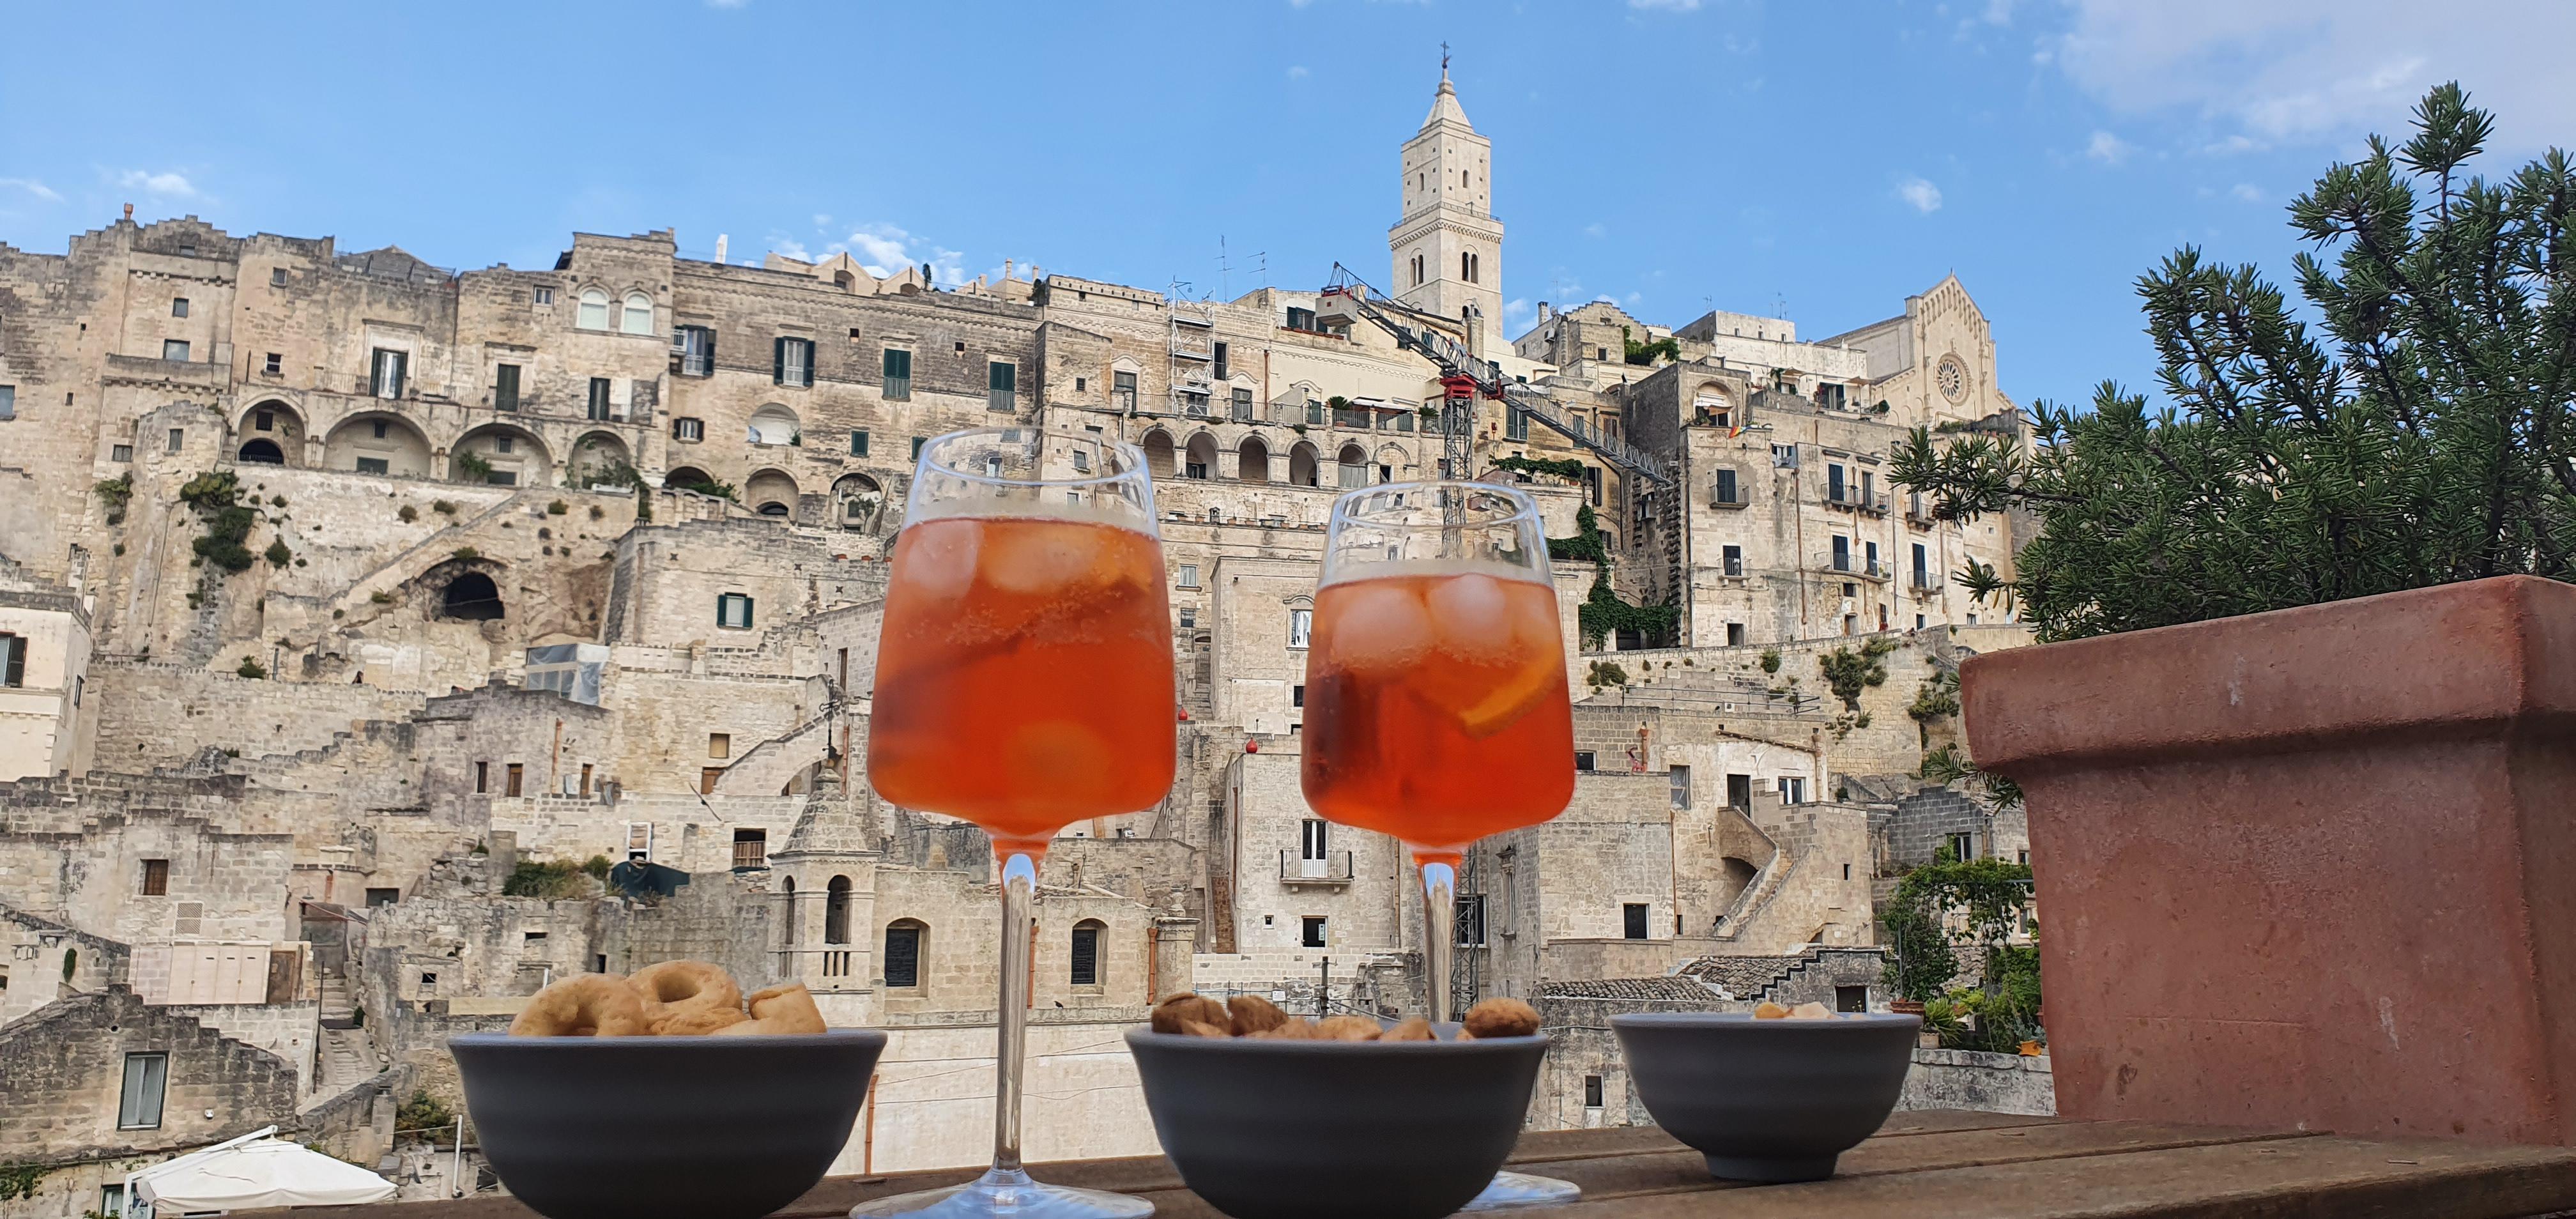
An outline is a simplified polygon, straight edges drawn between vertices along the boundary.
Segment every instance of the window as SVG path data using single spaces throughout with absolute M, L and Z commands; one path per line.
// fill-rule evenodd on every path
M 125 444 L 111 445 L 111 460 L 118 462 L 130 462 L 132 458 L 132 446 Z M 0 419 L 9 418 L 7 414 L 0 414 Z
M 377 439 L 387 439 L 389 431 L 389 424 L 382 420 L 372 421 L 372 438 Z
M 849 448 L 850 455 L 863 457 L 869 455 L 869 432 L 865 430 L 854 430 L 850 433 Z
M 1304 648 L 1310 646 L 1313 612 L 1310 608 L 1297 608 L 1290 611 L 1288 630 L 1288 646 L 1292 648 Z
M 523 795 L 524 765 L 519 763 L 508 763 L 505 767 L 505 789 L 503 794 L 508 797 L 518 797 Z
M 169 1056 L 165 1053 L 130 1053 L 126 1055 L 118 1121 L 119 1129 L 156 1129 L 161 1126 Z
M 1100 935 L 1105 926 L 1095 921 L 1085 921 L 1072 929 L 1069 971 L 1069 983 L 1075 987 L 1100 986 L 1100 974 L 1098 954 Z
M 1585 1075 L 1584 1080 L 1584 1103 L 1587 1108 L 1602 1108 L 1604 1104 L 1604 1084 L 1603 1077 L 1598 1075 Z
M 673 421 L 673 436 L 675 440 L 686 442 L 698 442 L 704 439 L 704 425 L 703 420 L 691 417 L 675 417 Z
M 884 980 L 887 988 L 915 988 L 919 986 L 919 961 L 922 929 L 918 924 L 899 923 L 888 926 L 885 933 L 883 957 Z
M 1744 575 L 1743 552 L 1741 545 L 1724 545 L 1722 549 L 1722 574 L 1732 577 L 1740 577 Z
M 493 404 L 496 410 L 515 411 L 519 408 L 521 365 L 504 363 L 496 365 Z M 594 384 L 594 397 L 597 392 Z
M 1291 685 L 1291 708 L 1301 708 L 1305 707 L 1306 687 L 1303 683 Z
M 1253 392 L 1248 388 L 1237 387 L 1231 391 L 1231 418 L 1237 422 L 1253 422 Z
M 588 379 L 586 417 L 593 421 L 607 421 L 610 417 L 611 378 L 593 377 Z
M 1976 858 L 1972 833 L 1960 832 L 1945 835 L 1943 849 L 1949 859 L 1956 861 L 1967 861 Z
M 1851 571 L 1850 539 L 1842 535 L 1834 535 L 1831 540 L 1832 568 L 1837 571 Z
M 1726 623 L 1726 638 L 1728 646 L 1741 646 L 1747 642 L 1747 629 L 1745 623 Z
M 122 1219 L 125 1213 L 124 1186 L 120 1183 L 101 1186 L 99 1213 L 109 1219 Z
M 1861 1013 L 1867 1011 L 1868 986 L 1864 985 L 1843 985 L 1835 987 L 1836 999 L 1835 1010 L 1840 1013 Z
M 715 334 L 711 328 L 691 325 L 678 327 L 673 331 L 671 371 L 678 375 L 703 378 L 712 375 Z
M 1926 546 L 1919 543 L 1911 544 L 1912 583 L 1915 587 L 1929 589 L 1931 585 L 1928 573 L 1928 558 Z
M 1482 894 L 1459 895 L 1455 900 L 1454 910 L 1455 946 L 1466 948 L 1486 947 L 1486 897 Z
M 756 869 L 766 867 L 765 844 L 766 840 L 765 829 L 736 829 L 733 834 L 732 867 L 736 869 Z
M 1528 434 L 1528 421 L 1526 413 L 1507 401 L 1505 405 L 1505 438 L 1511 441 L 1526 441 Z
M 1195 608 L 1183 607 L 1178 611 L 1180 628 L 1189 629 L 1195 627 Z
M 1321 333 L 1315 310 L 1290 305 L 1286 311 L 1286 328 L 1291 330 L 1312 333 Z
M 186 362 L 190 357 L 190 345 L 186 340 L 164 340 L 162 358 L 169 361 Z
M 1879 561 L 1878 544 L 1874 541 L 1865 542 L 1863 555 L 1865 566 L 1864 570 L 1869 574 L 1876 575 L 1882 573 Z
M 266 375 L 275 376 L 282 374 L 282 353 L 267 352 L 262 372 Z
M 1799 468 L 1798 454 L 1795 445 L 1773 444 L 1772 451 L 1775 468 L 1794 469 Z
M 1624 939 L 1639 940 L 1648 938 L 1649 906 L 1643 903 L 1627 903 L 1622 906 Z
M 407 362 L 407 352 L 379 348 L 373 350 L 371 368 L 371 394 L 379 399 L 399 399 L 403 394 Z
M 534 306 L 539 307 L 550 308 L 554 303 L 554 289 L 549 286 L 539 286 L 532 289 L 532 302 Z
M 1327 947 L 1327 919 L 1323 916 L 1302 916 L 1301 946 L 1311 948 Z
M 1589 772 L 1594 769 L 1595 755 L 1593 751 L 1581 750 L 1575 752 L 1574 757 L 1575 769 L 1579 772 Z
M 1138 385 L 1137 374 L 1132 372 L 1113 372 L 1111 400 L 1112 407 L 1129 412 L 1137 410 Z
M 1783 804 L 1795 805 L 1806 803 L 1806 777 L 1782 775 L 1778 778 L 1777 789 Z
M 730 753 L 730 735 L 725 733 L 711 733 L 708 738 L 707 756 L 712 759 L 721 759 L 728 758 Z
M 144 859 L 142 863 L 141 896 L 166 896 L 168 892 L 169 864 L 168 859 Z
M 641 335 L 653 333 L 653 305 L 649 297 L 639 292 L 630 294 L 624 299 L 620 328 L 623 333 Z
M 576 325 L 579 329 L 604 331 L 609 329 L 609 298 L 605 292 L 597 289 L 588 289 L 579 295 L 576 319 Z
M 749 630 L 753 624 L 753 599 L 747 595 L 735 593 L 724 593 L 718 597 L 718 625 L 723 628 Z
M 1716 471 L 1716 482 L 1713 502 L 1722 505 L 1738 504 L 1743 502 L 1738 493 L 1737 472 L 1730 468 L 1723 468 Z
M 188 298 L 174 298 L 172 303 L 171 316 L 178 318 L 184 318 L 189 317 L 190 303 Z
M 1212 378 L 1217 381 L 1229 380 L 1230 374 L 1230 351 L 1228 343 L 1220 341 L 1214 343 L 1212 349 Z
M 271 286 L 280 287 L 286 286 L 288 282 L 288 272 L 286 268 L 280 267 L 271 268 L 270 282 Z
M 913 436 L 911 440 L 911 459 L 918 461 L 927 438 L 921 436 Z
M 1670 765 L 1668 769 L 1670 784 L 1670 807 L 1676 810 L 1687 810 L 1691 807 L 1690 769 L 1687 765 Z
M 781 337 L 775 341 L 773 379 L 778 385 L 793 387 L 811 387 L 813 379 L 814 343 L 807 339 Z
M 1199 589 L 1198 568 L 1196 564 L 1183 564 L 1178 567 L 1175 583 L 1177 587 L 1185 589 Z
M 994 411 L 1013 411 L 1016 405 L 1016 364 L 996 362 L 988 365 L 988 409 Z
M 1413 286 L 1420 286 L 1424 281 L 1424 256 L 1418 253 L 1411 257 L 1410 264 Z
M 1726 776 L 1728 806 L 1740 810 L 1749 810 L 1751 806 L 1751 798 L 1754 780 L 1752 775 L 1743 773 L 1731 773 Z
M 180 452 L 184 443 L 185 435 L 184 429 L 173 428 L 168 430 L 166 437 L 166 452 L 175 454 Z
M 355 472 L 381 475 L 389 474 L 389 459 L 360 457 L 355 460 Z
M 592 793 L 593 763 L 582 763 L 580 769 L 578 794 L 584 798 L 588 798 Z M 566 674 L 567 679 L 572 675 Z
M 1307 818 L 1301 822 L 1300 860 L 1319 861 L 1327 859 L 1329 855 L 1330 823 L 1319 818 Z
M 503 454 L 513 453 L 514 448 L 514 437 L 504 434 L 495 436 L 496 452 Z
M 14 385 L 0 385 L 0 421 L 10 420 L 15 418 L 14 398 L 15 390 Z
M 1184 477 L 1195 480 L 1207 480 L 1210 476 L 1210 470 L 1206 463 L 1195 461 L 1186 461 L 1184 465 Z
M 476 761 L 475 766 L 475 773 L 474 790 L 476 794 L 485 794 L 488 790 L 488 773 L 489 763 L 485 761 Z
M 0 633 L 0 687 L 18 688 L 22 687 L 28 639 L 12 634 Z
M 1835 502 L 1843 502 L 1847 499 L 1845 467 L 1839 464 L 1828 464 L 1828 497 Z

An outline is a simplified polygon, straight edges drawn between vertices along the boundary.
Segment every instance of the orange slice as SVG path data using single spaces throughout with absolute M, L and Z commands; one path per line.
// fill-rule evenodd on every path
M 1553 654 L 1536 654 L 1459 715 L 1460 725 L 1469 737 L 1481 739 L 1495 734 L 1515 721 L 1552 690 L 1554 677 L 1561 672 L 1561 661 Z

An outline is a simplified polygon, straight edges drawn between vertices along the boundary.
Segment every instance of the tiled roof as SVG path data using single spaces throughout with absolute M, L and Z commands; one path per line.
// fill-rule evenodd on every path
M 1540 987 L 1542 998 L 1648 1001 L 1720 1001 L 1726 997 L 1696 978 L 1666 976 L 1662 977 L 1578 980 L 1547 983 Z

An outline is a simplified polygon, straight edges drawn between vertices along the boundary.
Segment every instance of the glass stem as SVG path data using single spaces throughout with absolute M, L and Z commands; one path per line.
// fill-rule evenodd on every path
M 1431 1021 L 1436 1024 L 1456 1018 L 1451 1011 L 1453 938 L 1456 880 L 1455 865 L 1444 861 L 1417 858 L 1423 884 L 1423 917 L 1425 936 L 1426 999 Z
M 1030 960 L 1037 863 L 1030 853 L 1006 848 L 1001 875 L 1002 943 L 997 1021 L 997 1066 L 994 1170 L 1014 1173 L 1021 1168 L 1021 1114 L 1027 1018 L 1030 999 Z

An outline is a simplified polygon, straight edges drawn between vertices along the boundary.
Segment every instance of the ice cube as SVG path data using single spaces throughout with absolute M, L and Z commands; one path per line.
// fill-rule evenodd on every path
M 1363 671 L 1396 668 L 1416 663 L 1431 650 L 1436 636 L 1431 614 L 1409 586 L 1396 581 L 1365 580 L 1332 588 L 1322 603 L 1316 647 L 1334 666 Z
M 962 598 L 973 584 L 977 567 L 981 525 L 970 519 L 924 521 L 909 528 L 897 550 L 893 582 L 931 600 L 945 602 Z
M 1504 658 L 1513 648 L 1512 604 L 1502 581 L 1479 572 L 1439 579 L 1428 592 L 1427 603 L 1442 649 L 1465 658 L 1492 662 Z
M 1073 595 L 1117 581 L 1120 565 L 1110 543 L 1109 531 L 1103 527 L 1059 522 L 1029 521 L 990 524 L 981 555 L 984 581 L 997 589 L 1020 595 Z

